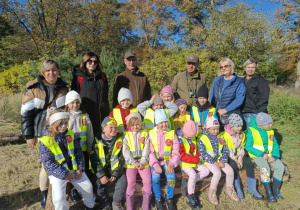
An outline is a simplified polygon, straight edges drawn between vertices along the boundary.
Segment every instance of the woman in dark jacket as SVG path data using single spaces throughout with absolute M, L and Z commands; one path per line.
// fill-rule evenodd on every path
M 65 103 L 65 97 L 68 92 L 68 89 L 65 82 L 60 78 L 58 77 L 60 73 L 59 66 L 55 61 L 49 59 L 44 61 L 41 67 L 41 74 L 34 80 L 30 81 L 26 84 L 25 91 L 22 97 L 21 118 L 21 129 L 22 133 L 26 140 L 28 146 L 34 149 L 36 145 L 37 140 L 42 136 L 42 125 L 47 125 L 49 113 L 53 110 L 59 108 L 63 108 Z M 40 182 L 39 182 L 41 193 L 41 206 L 45 208 L 48 189 L 48 178 L 44 171 L 43 166 L 40 173 Z
M 101 64 L 98 56 L 92 52 L 89 52 L 84 55 L 81 63 L 73 68 L 73 78 L 71 86 L 71 89 L 74 90 L 80 94 L 82 100 L 82 104 L 84 108 L 89 115 L 93 126 L 93 130 L 95 134 L 101 131 L 100 128 L 101 119 L 103 119 L 109 114 L 108 91 L 108 84 L 107 79 L 104 73 L 100 70 Z
M 219 77 L 215 78 L 213 82 L 210 94 L 210 98 L 211 104 L 215 107 L 218 112 L 218 115 L 222 125 L 228 124 L 228 118 L 231 113 L 235 113 L 240 114 L 240 108 L 244 102 L 246 90 L 244 85 L 243 80 L 234 73 L 235 66 L 232 60 L 228 58 L 223 58 L 218 65 L 219 69 Z

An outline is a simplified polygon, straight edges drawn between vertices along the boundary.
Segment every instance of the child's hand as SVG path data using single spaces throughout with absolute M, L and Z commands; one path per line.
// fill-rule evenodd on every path
M 162 173 L 162 170 L 160 166 L 156 166 L 158 167 L 155 167 L 155 171 L 160 174 Z
M 99 179 L 99 181 L 102 183 L 100 184 L 104 184 L 108 183 L 109 180 L 108 180 L 107 176 L 104 176 Z
M 214 164 L 220 171 L 221 169 L 221 167 L 220 167 L 218 162 L 216 161 L 215 160 Z
M 67 181 L 71 181 L 75 178 L 75 174 L 74 173 L 70 173 L 70 171 L 65 177 L 65 178 Z
M 33 139 L 27 139 L 26 142 L 29 147 L 33 149 L 35 148 L 36 144 L 36 138 L 31 138 Z
M 243 159 L 240 155 L 238 158 L 237 164 L 239 169 L 243 168 Z
M 133 165 L 135 166 L 135 168 L 139 169 L 140 165 L 140 163 L 139 162 L 135 162 Z
M 166 168 L 167 174 L 172 174 L 174 171 L 173 167 L 169 165 L 168 164 L 167 170 Z
M 271 157 L 269 157 L 268 160 L 269 163 L 271 163 L 275 162 L 275 158 Z
M 220 168 L 224 168 L 225 166 L 225 165 L 224 161 L 219 161 L 219 164 Z
M 157 95 L 153 95 L 150 100 L 151 101 L 153 102 L 156 96 Z
M 199 159 L 199 161 L 202 162 L 203 160 L 203 158 L 200 154 Z
M 116 178 L 112 176 L 109 180 L 110 182 L 114 182 L 116 179 Z
M 222 115 L 227 113 L 226 109 L 219 109 L 218 112 L 221 117 Z
M 75 177 L 76 181 L 77 180 L 81 179 L 82 175 L 82 171 L 80 170 L 76 170 Z
M 266 160 L 270 159 L 268 158 L 270 157 L 266 154 L 264 154 L 263 158 Z
M 139 168 L 139 170 L 143 170 L 144 168 L 144 164 L 140 163 L 138 170 Z

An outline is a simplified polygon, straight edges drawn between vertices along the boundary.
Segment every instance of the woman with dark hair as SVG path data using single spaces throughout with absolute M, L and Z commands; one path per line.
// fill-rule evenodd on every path
M 83 107 L 89 115 L 91 122 L 92 122 L 94 134 L 96 134 L 101 131 L 100 129 L 101 119 L 103 119 L 109 114 L 108 91 L 108 84 L 107 79 L 105 75 L 101 70 L 101 64 L 99 58 L 96 54 L 92 52 L 87 52 L 83 57 L 82 62 L 78 65 L 74 66 L 72 73 L 73 73 L 73 77 L 71 87 L 71 89 L 79 93 L 81 97 Z

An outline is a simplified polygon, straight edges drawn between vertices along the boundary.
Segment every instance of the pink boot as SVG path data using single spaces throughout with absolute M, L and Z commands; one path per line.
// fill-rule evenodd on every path
M 142 209 L 145 210 L 149 210 L 150 209 L 149 206 L 152 193 L 149 194 L 145 192 L 143 192 L 143 200 Z
M 129 210 L 133 210 L 134 200 L 134 195 L 127 195 L 126 193 L 126 209 Z

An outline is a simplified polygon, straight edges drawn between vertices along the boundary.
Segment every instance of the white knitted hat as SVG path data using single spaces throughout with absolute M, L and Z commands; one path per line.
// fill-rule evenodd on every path
M 81 100 L 80 96 L 76 91 L 72 90 L 73 91 L 68 92 L 65 99 L 65 105 L 70 104 L 68 103 L 72 102 L 77 99 L 77 101 L 78 99 L 80 103 L 82 103 Z
M 119 105 L 121 101 L 125 99 L 130 99 L 132 103 L 132 94 L 130 90 L 126 88 L 121 88 L 118 94 L 118 99 Z

